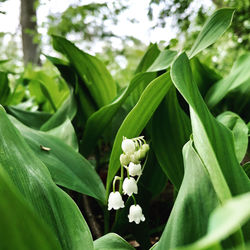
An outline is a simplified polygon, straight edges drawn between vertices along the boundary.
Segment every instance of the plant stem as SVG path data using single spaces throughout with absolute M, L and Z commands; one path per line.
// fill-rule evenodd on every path
M 119 187 L 119 191 L 121 194 L 122 190 L 122 184 L 124 177 L 124 168 L 121 164 L 121 174 Z

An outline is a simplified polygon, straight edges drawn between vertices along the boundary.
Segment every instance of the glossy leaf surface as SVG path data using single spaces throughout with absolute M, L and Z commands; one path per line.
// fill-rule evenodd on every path
M 66 144 L 60 139 L 45 132 L 34 130 L 27 127 L 11 117 L 11 120 L 15 126 L 19 129 L 26 141 L 35 154 L 47 167 L 53 179 L 57 184 L 65 187 L 72 190 L 89 195 L 100 200 L 104 203 L 105 201 L 105 190 L 102 182 L 100 178 L 96 172 L 91 164 L 71 147 Z M 40 147 L 50 148 L 48 151 L 44 150 Z
M 87 121 L 86 127 L 84 133 L 82 145 L 82 148 L 85 155 L 88 155 L 91 151 L 97 142 L 97 141 L 109 124 L 116 113 L 127 98 L 132 91 L 142 82 L 146 82 L 148 83 L 153 79 L 154 75 L 150 73 L 142 73 L 135 76 L 129 85 L 120 96 L 111 103 L 103 107 L 90 116 L 90 117 Z
M 191 127 L 189 118 L 184 112 L 179 105 L 177 98 L 176 93 L 174 86 L 172 86 L 164 99 L 156 111 L 153 117 L 152 128 L 152 139 L 153 147 L 154 151 L 162 169 L 174 185 L 177 190 L 179 189 L 183 178 L 184 172 L 183 162 L 182 155 L 182 148 L 189 138 L 191 133 Z
M 1 139 L 0 144 L 0 150 L 1 154 L 0 163 L 8 174 L 15 185 L 19 190 L 27 201 L 34 209 L 37 213 L 51 228 L 57 237 L 61 245 L 62 249 L 73 250 L 81 250 L 83 245 L 88 249 L 93 249 L 93 244 L 91 235 L 87 225 L 79 210 L 73 200 L 68 195 L 55 185 L 45 165 L 35 155 L 24 140 L 21 134 L 13 125 L 8 118 L 3 108 L 0 108 L 0 135 Z
M 133 250 L 134 248 L 121 237 L 118 235 L 114 233 L 109 233 L 94 241 L 94 249 L 97 250 Z
M 128 138 L 132 138 L 138 136 L 144 128 L 164 97 L 168 91 L 172 83 L 168 72 L 153 80 L 144 91 L 136 106 L 132 109 L 123 122 L 120 128 L 117 133 L 111 154 L 109 168 L 108 173 L 107 186 L 109 186 L 113 178 L 118 170 L 120 166 L 119 158 L 121 153 L 122 153 L 121 146 L 123 136 Z M 109 188 L 107 188 L 108 193 Z
M 84 52 L 77 48 L 74 44 L 62 37 L 57 36 L 53 36 L 53 42 L 54 48 L 65 55 L 81 77 L 84 83 L 90 92 L 92 96 L 100 108 L 105 105 L 106 105 L 112 101 L 116 96 L 117 92 L 116 91 L 116 87 L 115 82 L 103 63 L 99 59 Z
M 47 250 L 60 250 L 61 248 L 59 243 L 56 237 L 48 226 L 35 213 L 24 199 L 20 193 L 12 183 L 4 170 L 5 166 L 0 166 L 0 192 L 1 196 L 0 209 L 1 216 L 0 225 L 0 248 L 6 250 L 18 249 L 23 250 L 32 250 L 36 249 Z
M 171 76 L 173 83 L 188 103 L 190 107 L 191 121 L 194 140 L 194 144 L 198 152 L 208 171 L 215 190 L 221 202 L 223 202 L 231 197 L 231 195 L 238 195 L 250 191 L 250 184 L 248 179 L 238 162 L 235 154 L 233 136 L 231 132 L 215 119 L 209 111 L 200 94 L 197 87 L 194 83 L 192 78 L 192 74 L 188 59 L 185 53 L 182 53 L 174 62 L 171 69 Z
M 234 9 L 228 8 L 222 8 L 213 13 L 213 15 L 209 17 L 203 27 L 190 51 L 189 56 L 191 58 L 193 57 L 201 51 L 209 46 L 215 42 L 227 29 L 230 25 L 231 24 L 234 11 Z

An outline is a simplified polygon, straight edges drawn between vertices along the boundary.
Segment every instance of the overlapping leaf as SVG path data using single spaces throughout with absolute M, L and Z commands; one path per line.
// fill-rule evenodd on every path
M 121 145 L 123 136 L 130 138 L 134 137 L 139 135 L 144 128 L 162 100 L 168 91 L 172 83 L 168 71 L 154 80 L 148 85 L 135 107 L 132 109 L 123 122 L 120 128 L 117 133 L 111 154 L 109 168 L 108 172 L 107 187 L 107 192 L 109 191 L 109 187 L 112 180 L 118 170 L 120 166 L 119 159 L 121 152 L 122 154 Z
M 204 165 L 192 145 L 192 141 L 190 141 L 183 147 L 183 157 L 185 168 L 185 175 L 169 219 L 159 242 L 154 249 L 160 250 L 167 249 L 173 249 L 176 247 L 192 243 L 206 234 L 208 223 L 208 218 L 212 211 L 220 204 Z
M 0 248 L 6 250 L 18 249 L 23 250 L 32 250 L 36 249 L 47 250 L 57 250 L 61 249 L 60 245 L 55 235 L 49 227 L 35 213 L 24 199 L 20 193 L 11 182 L 9 178 L 4 170 L 5 166 L 0 166 L 0 193 L 1 197 L 0 208 L 1 217 L 0 224 Z
M 175 248 L 175 250 L 208 250 L 219 249 L 217 250 L 226 249 L 238 249 L 236 250 L 245 249 L 249 249 L 249 245 L 248 246 L 230 247 L 222 248 L 219 242 L 220 242 L 228 237 L 238 230 L 240 226 L 242 226 L 247 222 L 249 222 L 250 218 L 250 210 L 249 206 L 250 200 L 250 193 L 247 193 L 236 197 L 232 199 L 227 202 L 221 207 L 216 208 L 210 216 L 208 226 L 208 231 L 206 235 L 196 242 L 185 247 Z M 249 243 L 249 239 L 249 235 L 245 240 Z
M 233 133 L 235 149 L 236 155 L 239 162 L 241 162 L 243 159 L 246 153 L 248 146 L 248 128 L 244 121 L 236 114 L 228 111 L 221 114 L 217 117 L 217 120 L 230 129 Z
M 3 108 L 0 108 L 0 153 L 1 151 L 0 163 L 8 174 L 13 182 L 22 194 L 26 200 L 34 209 L 37 213 L 50 227 L 56 235 L 61 245 L 62 249 L 73 250 L 81 250 L 83 246 L 87 249 L 93 249 L 93 244 L 91 234 L 85 221 L 76 205 L 70 197 L 54 184 L 46 167 L 35 155 L 24 140 L 20 133 L 12 124 L 8 118 Z
M 184 112 L 179 105 L 176 95 L 176 91 L 173 85 L 160 105 L 156 111 L 153 117 L 152 128 L 152 141 L 154 150 L 161 167 L 165 173 L 174 185 L 177 190 L 179 189 L 183 178 L 184 172 L 182 156 L 182 148 L 188 140 L 191 133 L 191 129 L 190 120 Z
M 53 36 L 53 44 L 55 49 L 62 53 L 67 57 L 78 73 L 94 99 L 98 106 L 99 107 L 109 104 L 116 96 L 117 92 L 116 91 L 116 85 L 112 77 L 108 71 L 103 63 L 95 57 L 88 54 L 84 52 L 77 48 L 74 44 L 62 37 L 57 36 Z
M 137 74 L 133 79 L 129 85 L 120 96 L 111 103 L 103 107 L 90 116 L 90 117 L 87 121 L 86 127 L 84 133 L 82 144 L 82 151 L 86 155 L 88 155 L 91 151 L 97 142 L 97 141 L 112 119 L 123 103 L 127 98 L 132 91 L 142 82 L 146 83 L 147 84 L 154 78 L 154 74 L 150 73 L 140 73 L 142 74 Z
M 41 126 L 48 120 L 49 120 L 52 115 L 50 113 L 37 111 L 30 111 L 19 108 L 15 106 L 7 106 L 6 109 L 7 112 L 18 119 L 20 121 L 25 124 L 25 125 L 35 129 L 40 129 Z
M 109 233 L 94 241 L 94 249 L 97 250 L 134 250 L 134 248 L 129 244 L 121 237 L 118 235 L 114 233 Z
M 10 92 L 8 76 L 9 75 L 5 72 L 1 72 L 0 70 L 0 104 L 5 105 L 8 99 Z
M 58 138 L 47 133 L 40 131 L 34 130 L 25 126 L 13 118 L 11 120 L 15 126 L 19 129 L 26 141 L 35 154 L 47 167 L 53 179 L 56 183 L 69 189 L 74 190 L 81 193 L 86 194 L 98 199 L 103 203 L 105 203 L 105 190 L 102 182 L 100 178 L 96 172 L 91 164 L 83 157 L 79 154 L 71 147 L 66 144 Z M 49 152 L 40 148 L 43 147 L 49 148 Z
M 250 82 L 250 73 L 249 69 L 250 59 L 250 53 L 246 53 L 237 59 L 237 60 L 233 66 L 231 71 L 229 75 L 219 81 L 214 85 L 210 88 L 206 96 L 206 101 L 209 107 L 211 108 L 215 106 L 217 104 L 229 93 L 243 85 L 248 86 L 249 86 Z
M 172 62 L 176 55 L 177 55 L 177 51 L 169 50 L 162 50 L 154 61 L 152 65 L 147 69 L 147 72 L 153 72 L 157 71 L 166 70 Z
M 174 62 L 171 69 L 171 77 L 175 86 L 186 100 L 190 107 L 191 120 L 194 142 L 195 147 L 203 162 L 206 167 L 217 195 L 219 199 L 222 203 L 231 198 L 231 196 L 239 195 L 250 191 L 250 183 L 247 176 L 239 164 L 235 152 L 232 132 L 216 120 L 209 111 L 200 94 L 197 87 L 194 83 L 192 78 L 192 74 L 188 59 L 185 53 L 182 53 Z M 250 228 L 248 224 L 244 234 L 250 234 Z
M 47 131 L 59 126 L 60 125 L 64 123 L 67 119 L 72 120 L 75 115 L 77 111 L 77 108 L 75 99 L 73 91 L 72 90 L 69 96 L 58 110 L 42 125 L 40 129 L 43 131 Z
M 227 29 L 230 25 L 231 24 L 234 11 L 234 9 L 228 8 L 222 8 L 213 13 L 213 15 L 209 17 L 203 27 L 190 51 L 189 56 L 191 58 L 193 57 L 201 51 L 209 46 L 215 42 Z

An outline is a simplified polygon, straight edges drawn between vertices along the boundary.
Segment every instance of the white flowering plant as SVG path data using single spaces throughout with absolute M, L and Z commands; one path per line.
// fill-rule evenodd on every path
M 185 51 L 174 50 L 171 46 L 162 50 L 154 43 L 149 46 L 137 68 L 135 74 L 126 88 L 118 91 L 117 84 L 103 62 L 96 57 L 82 51 L 64 37 L 52 36 L 54 49 L 63 54 L 64 59 L 46 56 L 50 62 L 38 69 L 28 66 L 16 83 L 8 81 L 10 72 L 0 72 L 0 249 L 40 250 L 112 250 L 119 249 L 190 250 L 249 249 L 250 239 L 250 170 L 248 141 L 250 124 L 250 69 L 250 53 L 240 54 L 228 75 L 221 76 L 212 61 L 202 60 L 210 48 L 231 24 L 234 12 L 232 8 L 222 8 L 211 15 L 200 32 L 193 46 Z

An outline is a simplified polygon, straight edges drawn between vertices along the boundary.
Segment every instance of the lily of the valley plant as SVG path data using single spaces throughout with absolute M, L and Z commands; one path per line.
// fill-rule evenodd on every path
M 143 136 L 135 138 L 128 139 L 124 136 L 121 147 L 123 152 L 120 156 L 120 160 L 121 168 L 120 167 L 121 176 L 115 176 L 113 182 L 113 190 L 110 194 L 108 200 L 108 210 L 112 209 L 117 210 L 124 207 L 124 202 L 122 198 L 122 194 L 130 196 L 133 198 L 134 204 L 130 206 L 129 213 L 128 217 L 130 222 L 134 222 L 139 225 L 140 221 L 145 221 L 145 218 L 142 212 L 142 209 L 138 203 L 137 205 L 136 199 L 134 194 L 138 194 L 138 188 L 137 183 L 143 171 L 141 161 L 145 158 L 147 153 L 149 149 L 149 146 L 144 139 Z M 119 190 L 120 191 L 116 191 L 116 181 L 120 181 Z M 124 169 L 126 169 L 127 176 L 124 180 Z M 133 178 L 137 176 L 137 179 Z

